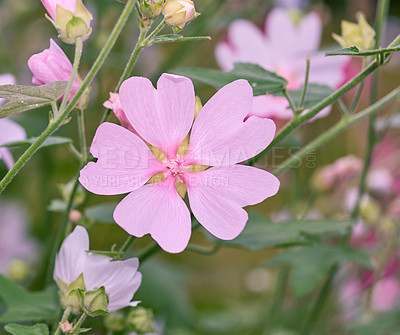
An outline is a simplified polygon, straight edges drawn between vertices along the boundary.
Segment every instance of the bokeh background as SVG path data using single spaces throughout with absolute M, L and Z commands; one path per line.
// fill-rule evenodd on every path
M 142 267 L 143 283 L 136 297 L 146 307 L 152 308 L 157 319 L 169 334 L 271 334 L 275 335 L 294 334 L 315 295 L 309 295 L 300 301 L 293 298 L 289 290 L 279 313 L 281 317 L 277 324 L 272 324 L 268 316 L 271 312 L 271 304 L 279 279 L 275 270 L 267 270 L 261 267 L 276 250 L 266 249 L 255 253 L 241 249 L 223 248 L 211 256 L 186 251 L 177 255 L 157 254 Z M 331 36 L 332 32 L 340 33 L 341 19 L 355 21 L 355 12 L 363 11 L 371 24 L 374 20 L 376 1 L 368 0 L 286 1 L 252 0 L 197 0 L 196 7 L 201 15 L 183 30 L 184 35 L 211 35 L 212 41 L 189 42 L 178 44 L 153 45 L 143 51 L 134 69 L 134 74 L 148 77 L 154 81 L 163 73 L 177 67 L 197 67 L 218 68 L 214 55 L 215 45 L 224 38 L 229 23 L 239 18 L 250 20 L 262 27 L 269 11 L 276 5 L 295 5 L 306 11 L 314 10 L 320 14 L 324 23 L 323 47 L 337 47 Z M 53 200 L 63 198 L 59 186 L 69 182 L 75 175 L 79 164 L 66 146 L 42 148 L 10 184 L 0 201 L 16 201 L 24 209 L 31 233 L 40 245 L 41 256 L 23 283 L 33 290 L 43 289 L 47 254 L 60 221 L 61 214 L 48 209 Z M 0 73 L 12 73 L 20 85 L 30 85 L 32 76 L 26 63 L 30 56 L 49 47 L 49 38 L 58 41 L 56 32 L 44 16 L 45 11 L 39 0 L 0 0 Z M 317 168 L 331 163 L 341 156 L 352 154 L 362 157 L 366 144 L 367 122 L 361 122 L 313 153 L 313 166 L 304 164 L 281 175 L 282 187 L 278 196 L 250 209 L 268 217 L 295 217 L 306 210 L 313 193 L 311 179 Z M 90 143 L 104 110 L 103 104 L 119 79 L 138 34 L 136 19 L 132 16 L 93 85 L 88 108 L 85 113 L 88 143 Z M 85 4 L 94 15 L 93 34 L 85 44 L 80 73 L 83 77 L 99 52 L 124 5 L 114 0 L 86 0 Z M 336 106 L 328 117 L 303 126 L 292 135 L 289 142 L 280 147 L 264 160 L 261 164 L 271 171 L 288 152 L 287 145 L 302 146 L 341 118 Z M 128 236 L 118 225 L 96 224 L 91 227 L 90 234 L 93 249 L 109 249 L 114 244 L 121 245 Z M 48 123 L 48 110 L 44 108 L 27 112 L 14 119 L 26 128 L 28 137 L 38 136 Z M 399 84 L 400 57 L 396 56 L 383 70 L 379 87 L 381 97 Z M 334 315 L 338 308 L 333 302 L 321 319 L 317 334 L 347 334 L 342 324 Z M 389 42 L 400 32 L 400 1 L 391 1 L 390 14 L 383 45 Z M 117 201 L 123 197 L 101 197 L 86 193 L 84 201 L 77 209 L 104 202 Z M 58 131 L 57 135 L 73 138 L 78 147 L 76 119 L 72 118 L 70 123 Z M 196 92 L 204 102 L 216 91 L 205 84 L 195 83 Z M 211 245 L 200 229 L 193 234 L 192 241 L 206 247 Z M 134 243 L 132 255 L 152 241 L 146 237 Z M 64 51 L 72 59 L 73 47 L 60 43 Z M 364 94 L 359 107 L 368 106 L 368 94 Z M 0 176 L 6 173 L 5 165 L 0 164 Z M 14 158 L 22 153 L 22 149 L 14 149 Z M 392 137 L 399 140 L 398 131 L 392 130 Z M 350 105 L 352 94 L 343 99 Z M 96 326 L 101 327 L 101 320 L 93 319 Z M 326 214 L 335 216 L 333 206 Z M 320 206 L 323 212 L 327 206 L 322 200 Z

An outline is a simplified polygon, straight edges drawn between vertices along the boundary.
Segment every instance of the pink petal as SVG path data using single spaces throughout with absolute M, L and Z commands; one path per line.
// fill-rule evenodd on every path
M 87 260 L 84 272 L 84 277 L 86 288 L 90 290 L 104 286 L 109 298 L 108 312 L 112 312 L 123 308 L 129 306 L 134 294 L 135 294 L 141 283 L 142 276 L 137 270 L 139 265 L 138 258 L 133 258 L 122 261 L 112 261 L 111 258 L 99 255 L 89 254 Z
M 195 97 L 193 85 L 190 79 L 179 76 L 167 74 L 163 74 L 157 82 L 157 91 L 148 79 L 140 77 L 133 77 L 125 81 L 122 85 L 120 91 L 120 96 L 121 104 L 129 121 L 136 130 L 146 141 L 162 150 L 169 158 L 175 157 L 178 148 L 189 132 L 194 118 L 195 106 Z
M 271 174 L 263 170 L 257 168 L 241 165 L 229 166 L 231 167 L 217 168 L 213 167 L 201 173 L 193 173 L 185 178 L 185 183 L 187 187 L 190 205 L 193 213 L 202 226 L 218 238 L 228 240 L 232 239 L 239 235 L 245 226 L 248 219 L 248 215 L 242 207 L 256 204 L 277 193 L 280 184 L 278 179 Z
M 162 171 L 165 167 L 154 156 L 144 142 L 131 132 L 120 126 L 110 123 L 103 123 L 97 130 L 90 151 L 94 157 L 99 158 L 96 163 L 90 162 L 82 169 L 79 181 L 89 191 L 97 194 L 106 195 L 123 194 L 137 189 L 146 183 L 155 174 Z
M 231 46 L 227 43 L 225 42 L 221 42 L 216 46 L 215 50 L 215 54 L 216 60 L 222 70 L 227 71 L 229 71 L 233 69 L 234 65 L 234 63 L 238 61 L 238 59 L 235 52 Z
M 118 225 L 119 225 L 130 234 L 139 237 L 149 233 L 158 244 L 166 251 L 172 253 L 177 253 L 183 251 L 186 247 L 189 241 L 191 233 L 191 220 L 189 211 L 183 200 L 177 193 L 175 189 L 175 182 L 174 178 L 167 178 L 164 182 L 146 185 L 131 193 L 121 201 L 115 210 L 114 214 L 114 218 Z
M 54 273 L 53 277 L 56 282 L 59 278 L 68 284 L 74 281 L 78 276 L 84 272 L 87 255 L 86 251 L 89 250 L 89 239 L 88 234 L 85 228 L 81 226 L 77 226 L 74 230 L 64 241 L 56 257 Z
M 74 13 L 77 0 L 41 0 L 42 3 L 53 20 L 56 20 L 56 6 L 58 5 Z
M 306 55 L 315 52 L 319 47 L 321 41 L 322 29 L 322 24 L 320 16 L 315 12 L 311 12 L 303 18 L 295 31 L 297 35 L 296 41 L 296 45 L 293 45 L 293 50 L 297 50 L 297 53 Z
M 3 118 L 4 119 L 0 119 L 0 145 L 13 142 L 20 141 L 26 139 L 26 134 L 24 128 L 18 124 L 11 120 Z M 9 150 L 4 147 L 0 147 L 0 159 L 3 159 L 5 163 L 10 170 L 14 164 L 14 160 Z
M 293 114 L 292 110 L 288 108 L 288 102 L 286 98 L 277 96 L 269 95 L 264 95 L 260 96 L 255 96 L 253 99 L 253 105 L 252 110 L 248 116 L 256 116 L 262 118 L 267 118 L 288 119 L 292 118 Z
M 189 151 L 185 159 L 189 161 L 193 160 L 194 163 L 215 166 L 228 165 L 247 160 L 262 151 L 273 139 L 275 132 L 275 125 L 273 121 L 268 119 L 263 119 L 253 116 L 244 121 L 247 115 L 251 113 L 253 98 L 252 89 L 248 82 L 244 80 L 238 80 L 227 85 L 217 92 L 206 104 L 201 110 L 194 123 L 191 134 Z
M 396 307 L 399 303 L 400 293 L 400 285 L 396 277 L 389 277 L 382 279 L 376 283 L 373 289 L 371 301 L 372 308 L 377 311 L 387 311 L 391 310 Z

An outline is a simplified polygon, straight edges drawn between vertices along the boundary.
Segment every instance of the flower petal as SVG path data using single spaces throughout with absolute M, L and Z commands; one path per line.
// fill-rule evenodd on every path
M 118 225 L 119 225 L 130 234 L 139 237 L 149 233 L 158 244 L 167 252 L 176 253 L 183 251 L 186 247 L 189 241 L 191 233 L 191 220 L 189 211 L 183 200 L 177 193 L 175 189 L 175 178 L 168 178 L 162 182 L 153 184 L 148 184 L 131 193 L 120 202 L 116 208 L 114 214 L 114 218 Z
M 88 190 L 96 194 L 106 195 L 123 194 L 135 190 L 143 185 L 155 174 L 162 171 L 165 167 L 154 156 L 144 142 L 131 132 L 123 127 L 110 123 L 103 123 L 97 130 L 90 151 L 94 157 L 98 158 L 97 162 L 89 162 L 81 171 L 79 182 Z
M 85 228 L 81 226 L 77 226 L 74 230 L 64 241 L 56 257 L 55 266 L 53 277 L 56 282 L 60 279 L 68 284 L 74 281 L 84 270 L 87 256 L 86 251 L 89 250 L 89 239 L 88 234 Z
M 286 98 L 277 96 L 269 95 L 264 95 L 260 96 L 255 96 L 253 99 L 253 107 L 251 112 L 248 116 L 256 116 L 262 118 L 270 118 L 285 119 L 289 119 L 293 117 L 293 113 L 289 106 L 288 102 Z
M 129 306 L 134 295 L 141 283 L 142 275 L 137 271 L 139 263 L 137 257 L 122 261 L 112 261 L 111 258 L 99 255 L 90 254 L 84 271 L 84 277 L 86 288 L 90 290 L 104 286 L 109 298 L 108 312 L 112 312 L 123 308 Z
M 157 91 L 148 79 L 140 77 L 133 77 L 125 81 L 122 85 L 120 91 L 120 99 L 122 107 L 129 121 L 136 130 L 146 141 L 160 149 L 170 158 L 175 157 L 178 148 L 189 132 L 194 118 L 195 108 L 195 97 L 193 85 L 190 79 L 180 76 L 168 74 L 163 74 L 157 82 Z
M 26 133 L 23 127 L 11 120 L 6 118 L 2 118 L 4 119 L 0 119 L 0 144 L 2 144 L 19 141 L 26 139 Z
M 253 100 L 252 89 L 248 82 L 244 80 L 237 80 L 225 86 L 212 97 L 201 110 L 194 123 L 191 134 L 189 151 L 185 160 L 191 161 L 195 164 L 201 164 L 214 166 L 229 165 L 246 160 L 254 156 L 263 150 L 273 139 L 275 132 L 275 125 L 273 121 L 268 119 L 263 119 L 253 116 L 244 121 L 246 117 L 251 111 Z
M 248 219 L 248 215 L 242 207 L 256 204 L 277 193 L 280 184 L 278 179 L 268 172 L 257 168 L 241 165 L 230 166 L 232 167 L 217 168 L 213 167 L 203 172 L 190 174 L 185 180 L 192 212 L 203 227 L 220 239 L 229 240 L 238 236 L 245 226 Z

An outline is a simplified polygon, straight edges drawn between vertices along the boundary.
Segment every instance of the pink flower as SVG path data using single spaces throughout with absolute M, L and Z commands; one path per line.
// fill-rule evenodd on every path
M 213 96 L 202 109 L 193 123 L 195 110 L 195 96 L 192 82 L 187 78 L 163 73 L 158 81 L 156 90 L 148 79 L 134 76 L 124 82 L 120 90 L 121 104 L 130 123 L 146 142 L 162 151 L 156 158 L 145 143 L 130 131 L 111 123 L 104 123 L 98 128 L 91 147 L 91 153 L 99 160 L 90 163 L 81 171 L 80 182 L 88 190 L 96 194 L 109 195 L 131 192 L 117 207 L 114 213 L 114 220 L 130 234 L 139 237 L 149 233 L 165 251 L 177 253 L 183 251 L 188 243 L 191 233 L 191 219 L 189 210 L 177 191 L 184 183 L 187 190 L 191 209 L 195 217 L 209 232 L 221 239 L 234 239 L 243 229 L 249 217 L 243 207 L 256 204 L 277 193 L 279 186 L 278 179 L 266 171 L 252 167 L 236 164 L 252 157 L 263 150 L 274 139 L 275 127 L 273 121 L 253 116 L 244 121 L 251 110 L 252 100 L 252 88 L 246 80 L 238 80 L 224 87 Z M 185 151 L 181 145 L 190 131 L 190 143 Z M 145 184 L 154 175 L 163 181 Z
M 50 48 L 38 54 L 32 55 L 28 61 L 28 65 L 33 75 L 32 83 L 36 85 L 42 85 L 57 81 L 69 81 L 71 76 L 73 67 L 70 61 L 60 47 L 50 38 Z M 81 84 L 79 76 L 76 76 L 74 81 L 69 99 L 71 99 L 80 88 Z
M 19 260 L 31 262 L 35 260 L 37 253 L 37 245 L 28 233 L 26 217 L 25 217 L 23 209 L 15 203 L 7 202 L 2 202 L 0 205 L 0 273 L 7 274 L 10 265 L 13 260 Z
M 371 304 L 372 308 L 376 311 L 388 311 L 394 308 L 399 305 L 400 293 L 400 285 L 398 279 L 395 277 L 386 277 L 377 282 L 374 286 L 372 293 Z
M 323 53 L 318 52 L 321 39 L 322 27 L 321 21 L 317 13 L 311 13 L 304 17 L 300 23 L 295 24 L 291 18 L 288 9 L 276 8 L 270 13 L 265 24 L 265 34 L 250 22 L 242 20 L 235 21 L 230 27 L 228 32 L 229 42 L 221 42 L 216 49 L 216 59 L 223 70 L 227 71 L 231 70 L 235 62 L 245 62 L 258 64 L 266 69 L 277 73 L 287 79 L 289 89 L 297 89 L 303 84 L 306 70 L 306 57 L 310 57 L 310 69 L 309 82 L 328 85 L 334 88 L 343 82 L 345 78 L 344 68 L 348 61 L 348 57 L 325 57 Z M 292 117 L 292 112 L 287 110 L 288 104 L 285 98 L 266 95 L 254 97 L 254 107 L 251 115 L 284 119 Z M 329 112 L 329 108 L 319 112 L 318 116 L 324 116 Z
M 74 12 L 76 6 L 77 0 L 41 0 L 42 3 L 51 17 L 55 22 L 56 18 L 56 10 L 57 6 L 59 6 L 71 12 Z
M 13 142 L 20 141 L 26 139 L 26 134 L 24 129 L 19 125 L 12 120 L 3 118 L 4 119 L 0 119 L 0 145 Z M 5 163 L 10 170 L 14 164 L 14 160 L 12 156 L 10 151 L 5 147 L 0 147 L 0 157 Z M 0 85 L 15 84 L 15 78 L 9 74 L 5 74 L 0 76 Z M 4 99 L 0 99 L 0 108 L 4 102 Z
M 138 135 L 135 129 L 133 128 L 125 114 L 124 110 L 122 108 L 120 101 L 119 94 L 117 93 L 110 93 L 110 99 L 106 101 L 103 105 L 105 107 L 112 110 L 120 122 L 123 127 L 131 131 L 137 135 Z
M 61 280 L 68 285 L 76 280 L 82 274 L 86 290 L 92 290 L 104 286 L 106 292 L 109 297 L 108 311 L 111 312 L 129 306 L 136 306 L 137 302 L 130 302 L 133 296 L 141 284 L 141 273 L 137 272 L 138 266 L 138 258 L 133 258 L 122 261 L 114 261 L 110 258 L 105 256 L 88 253 L 89 247 L 89 239 L 88 234 L 85 228 L 81 226 L 77 226 L 73 232 L 65 239 L 56 258 L 54 273 L 53 278 L 61 288 L 59 280 Z

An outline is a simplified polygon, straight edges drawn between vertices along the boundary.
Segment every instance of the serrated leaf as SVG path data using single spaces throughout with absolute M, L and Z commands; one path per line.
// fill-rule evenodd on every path
M 156 36 L 153 40 L 154 43 L 162 43 L 181 42 L 190 41 L 207 40 L 211 40 L 211 36 L 188 36 L 188 37 L 177 34 L 165 34 L 167 35 L 162 35 Z
M 30 292 L 8 279 L 2 275 L 0 275 L 0 297 L 6 305 L 6 312 L 0 316 L 0 323 L 18 322 L 37 321 L 52 319 L 57 315 L 59 308 L 58 294 L 57 293 L 58 290 L 56 285 L 51 285 L 43 291 L 37 292 Z
M 400 47 L 398 46 L 389 48 L 385 48 L 368 50 L 362 50 L 360 51 L 357 47 L 353 46 L 353 47 L 336 50 L 326 52 L 325 55 L 328 56 L 348 55 L 349 56 L 374 56 L 382 54 L 387 54 L 395 52 L 400 51 Z
M 345 221 L 308 221 L 295 220 L 273 223 L 269 220 L 260 214 L 255 212 L 249 212 L 249 219 L 243 232 L 236 238 L 232 240 L 218 240 L 219 245 L 243 248 L 253 251 L 257 251 L 266 248 L 272 248 L 308 244 L 311 242 L 307 235 L 330 236 L 345 235 L 351 222 Z M 212 236 L 211 238 L 215 240 Z
M 329 271 L 335 264 L 352 263 L 367 268 L 371 267 L 369 256 L 363 251 L 353 249 L 346 245 L 332 246 L 316 245 L 318 246 L 307 246 L 292 248 L 282 253 L 268 261 L 266 265 L 268 267 L 279 265 L 291 266 L 292 268 L 289 280 L 290 285 L 296 297 L 300 298 L 309 293 L 327 276 Z
M 266 70 L 259 65 L 247 63 L 235 63 L 234 69 L 229 72 L 222 72 L 217 70 L 201 68 L 179 68 L 172 71 L 173 73 L 185 76 L 212 86 L 216 88 L 220 88 L 231 82 L 232 82 L 238 79 L 247 79 L 253 88 L 253 94 L 256 96 L 281 92 L 287 84 L 286 80 L 275 73 Z
M 114 219 L 113 218 L 113 213 L 118 203 L 104 203 L 102 204 L 101 204 L 86 208 L 84 212 L 85 216 L 90 220 L 94 222 L 103 223 L 115 223 Z
M 66 81 L 57 81 L 45 85 L 39 86 L 1 85 L 0 88 L 0 98 L 3 98 L 9 101 L 0 110 L 0 119 L 10 115 L 17 114 L 29 110 L 49 105 L 54 101 L 58 100 L 65 92 L 68 84 Z
M 7 332 L 13 335 L 47 335 L 49 334 L 49 330 L 46 324 L 39 324 L 32 326 L 25 326 L 17 324 L 9 324 L 4 327 Z
M 51 136 L 45 140 L 41 146 L 41 148 L 44 147 L 63 144 L 72 143 L 72 139 L 63 137 L 53 136 Z M 23 141 L 12 142 L 1 144 L 0 147 L 15 147 L 26 146 L 30 145 L 36 141 L 37 139 L 35 136 L 34 138 L 30 138 Z

